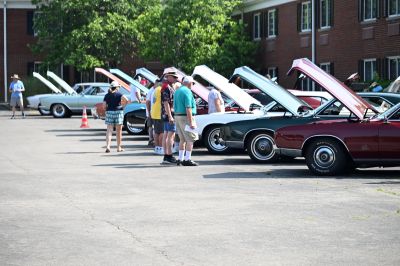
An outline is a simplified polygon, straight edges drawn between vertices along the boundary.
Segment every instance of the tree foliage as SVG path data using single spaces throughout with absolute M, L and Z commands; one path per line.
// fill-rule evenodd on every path
M 155 0 L 120 0 L 116 1 L 112 0 L 54 0 L 50 1 L 46 0 L 32 0 L 33 4 L 38 5 L 38 16 L 35 16 L 34 25 L 36 32 L 38 32 L 38 42 L 32 46 L 32 50 L 36 53 L 44 53 L 46 56 L 45 61 L 51 65 L 57 65 L 61 63 L 75 66 L 79 70 L 84 70 L 99 66 L 104 66 L 110 63 L 119 63 L 124 55 L 132 55 L 135 48 L 135 34 L 134 21 L 138 15 L 142 13 L 150 6 L 159 1 Z
M 230 72 L 237 66 L 244 62 L 250 62 L 246 60 L 243 61 L 244 57 L 251 54 L 250 50 L 256 51 L 256 47 L 252 42 L 247 39 L 242 30 L 242 24 L 233 21 L 231 16 L 233 11 L 243 1 L 237 0 L 171 0 L 160 2 L 145 13 L 141 14 L 135 22 L 137 30 L 139 55 L 146 60 L 161 60 L 164 64 L 173 65 L 190 72 L 196 65 L 209 63 L 217 69 L 226 73 L 228 68 Z M 221 49 L 233 49 L 230 51 L 221 51 Z M 237 45 L 241 47 L 233 47 Z

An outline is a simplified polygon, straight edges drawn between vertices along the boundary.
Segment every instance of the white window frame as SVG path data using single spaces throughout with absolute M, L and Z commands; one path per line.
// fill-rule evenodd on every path
M 306 1 L 301 3 L 301 32 L 310 32 L 311 30 L 312 25 L 312 20 L 311 18 L 312 14 L 311 1 Z M 306 6 L 308 10 L 307 15 L 307 28 L 303 28 L 304 24 L 304 10 Z
M 387 6 L 388 17 L 396 17 L 400 16 L 400 0 L 396 0 L 396 10 L 397 10 L 395 14 L 391 14 L 390 12 L 391 8 L 391 0 L 388 0 L 388 8 Z
M 267 20 L 267 24 L 268 38 L 275 38 L 276 36 L 276 30 L 275 32 L 276 26 L 276 9 L 271 9 L 269 10 L 268 11 Z M 272 16 L 273 20 L 272 32 L 271 33 L 270 16 Z
M 325 63 L 320 63 L 320 68 L 326 72 L 326 73 L 331 74 L 331 62 L 323 62 Z
M 319 0 L 320 2 L 320 11 L 319 9 L 320 17 L 320 25 L 319 25 L 321 29 L 327 29 L 331 28 L 330 21 L 331 21 L 330 14 L 331 16 L 331 12 L 330 7 L 331 9 L 330 1 L 334 1 L 332 0 Z M 323 21 L 323 15 L 322 2 L 326 2 L 326 12 L 325 17 L 327 25 L 322 25 Z
M 387 70 L 388 68 L 388 73 L 387 73 L 390 80 L 390 75 L 391 71 L 390 66 L 390 60 L 396 60 L 398 61 L 396 65 L 397 67 L 395 68 L 397 68 L 396 72 L 397 72 L 395 79 L 400 76 L 400 68 L 399 64 L 400 60 L 400 56 L 394 56 L 390 57 L 387 57 L 388 61 L 388 65 L 387 68 L 388 66 Z
M 42 11 L 36 11 L 36 9 L 33 13 L 32 25 L 33 29 L 33 36 L 36 37 L 38 36 L 38 32 L 35 28 L 35 24 L 34 22 L 36 17 L 41 15 Z
M 260 40 L 261 38 L 261 25 L 260 21 L 261 23 L 260 17 L 261 19 L 261 13 L 255 13 L 253 16 L 253 40 Z M 256 18 L 255 20 L 256 16 L 258 19 L 258 24 L 257 22 L 258 26 L 257 37 L 256 36 L 256 32 L 255 28 L 256 24 Z
M 364 5 L 363 6 L 364 10 L 363 11 L 363 21 L 367 21 L 365 22 L 372 21 L 376 21 L 377 17 L 376 16 L 374 17 L 367 18 L 366 15 L 366 5 L 367 7 L 366 3 L 369 2 L 371 3 L 371 13 L 372 11 L 372 9 L 374 5 L 374 2 L 378 0 L 363 0 Z M 371 15 L 372 16 L 374 14 L 371 14 Z
M 277 67 L 269 67 L 267 71 L 271 78 L 271 79 L 275 77 L 277 77 Z M 273 74 L 272 76 L 270 73 L 271 71 Z
M 363 62 L 363 66 L 364 74 L 363 72 L 364 81 L 369 81 L 373 80 L 375 72 L 376 72 L 376 60 L 377 62 L 376 58 L 371 58 L 367 59 L 364 59 Z M 371 71 L 372 69 L 371 73 L 372 75 L 371 79 L 366 79 L 366 63 L 373 63 L 371 62 L 375 62 L 375 70 L 374 72 L 372 68 Z M 373 66 L 373 64 L 370 65 Z

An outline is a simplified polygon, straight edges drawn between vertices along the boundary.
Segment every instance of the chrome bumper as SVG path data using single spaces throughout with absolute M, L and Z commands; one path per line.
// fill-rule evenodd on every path
M 275 149 L 275 151 L 277 154 L 292 157 L 302 157 L 302 150 L 300 149 L 288 149 L 282 148 L 279 148 Z

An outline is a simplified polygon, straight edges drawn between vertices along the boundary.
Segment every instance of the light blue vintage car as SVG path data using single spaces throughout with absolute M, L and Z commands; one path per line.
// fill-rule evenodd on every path
M 103 101 L 104 97 L 108 90 L 110 85 L 107 83 L 85 83 L 85 88 L 80 94 L 56 95 L 45 97 L 40 98 L 40 108 L 44 111 L 50 111 L 52 115 L 56 118 L 62 118 L 69 117 L 75 114 L 82 115 L 83 107 L 86 106 L 88 112 L 98 103 Z M 130 92 L 125 89 L 121 87 L 120 90 L 121 93 L 129 97 Z

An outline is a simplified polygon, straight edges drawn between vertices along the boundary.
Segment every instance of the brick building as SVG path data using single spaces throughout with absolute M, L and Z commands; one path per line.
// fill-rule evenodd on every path
M 315 0 L 315 42 L 316 55 L 315 62 L 327 71 L 335 75 L 339 80 L 343 80 L 354 72 L 359 72 L 363 81 L 370 81 L 376 71 L 382 79 L 394 79 L 400 75 L 400 0 Z M 294 78 L 287 78 L 286 73 L 289 69 L 293 59 L 301 57 L 312 58 L 312 35 L 311 28 L 312 4 L 310 0 L 303 1 L 273 0 L 266 1 L 254 0 L 247 0 L 241 11 L 235 14 L 238 18 L 242 18 L 248 26 L 248 30 L 254 41 L 260 42 L 260 63 L 263 74 L 268 73 L 272 76 L 278 76 L 280 83 L 287 87 L 293 86 Z M 310 82 L 304 81 L 303 85 L 304 89 L 311 88 Z
M 35 10 L 35 6 L 31 4 L 31 0 L 1 0 L 0 5 L 0 36 L 1 40 L 0 45 L 0 103 L 5 101 L 5 95 L 11 97 L 5 93 L 5 88 L 7 88 L 10 82 L 9 77 L 14 73 L 18 73 L 23 80 L 32 74 L 33 71 L 39 71 L 39 67 L 42 61 L 42 57 L 32 54 L 29 45 L 34 43 L 36 38 L 33 28 L 33 19 Z M 94 71 L 83 73 L 78 72 L 71 66 L 61 65 L 55 69 L 50 69 L 66 80 L 70 85 L 79 82 L 98 80 L 105 79 L 102 75 L 95 76 Z M 156 62 L 150 62 L 146 64 L 141 60 L 136 58 L 132 59 L 128 58 L 118 67 L 124 71 L 129 73 L 139 67 L 145 66 L 158 73 L 162 71 L 162 66 Z M 7 72 L 4 71 L 5 53 L 6 52 L 6 58 Z M 6 35 L 4 38 L 4 25 L 6 25 Z M 4 13 L 6 13 L 6 20 L 4 20 Z M 6 51 L 3 49 L 6 42 Z M 6 83 L 4 79 L 6 76 Z

